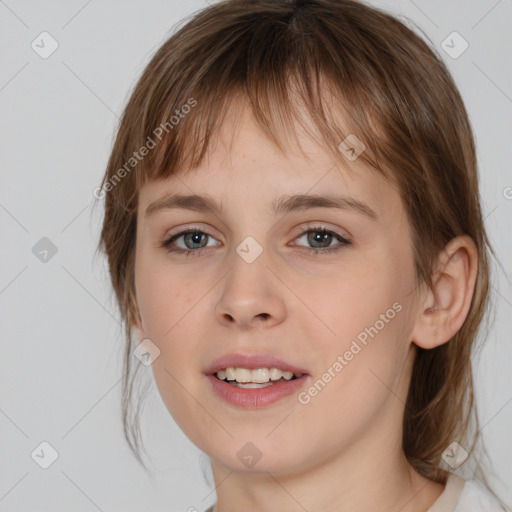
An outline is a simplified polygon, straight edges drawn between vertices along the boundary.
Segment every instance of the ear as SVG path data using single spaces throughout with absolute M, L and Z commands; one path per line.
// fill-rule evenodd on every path
M 142 321 L 137 303 L 135 297 L 131 296 L 129 308 L 130 312 L 130 316 L 132 319 L 132 328 L 135 330 L 137 338 L 139 342 L 147 338 L 145 330 Z
M 137 337 L 137 340 L 140 342 L 147 338 L 147 337 L 143 328 L 142 328 L 140 320 L 136 320 L 132 325 Z
M 426 349 L 431 349 L 446 343 L 459 331 L 467 316 L 473 296 L 477 273 L 478 253 L 476 246 L 472 238 L 466 235 L 454 237 L 439 254 L 437 269 L 433 279 L 433 290 L 429 290 L 426 297 L 422 302 L 416 324 L 413 331 L 412 340 L 417 346 Z

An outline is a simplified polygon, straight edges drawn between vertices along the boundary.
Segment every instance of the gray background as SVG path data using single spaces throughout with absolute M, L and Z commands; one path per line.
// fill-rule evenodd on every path
M 148 59 L 183 17 L 206 5 L 203 1 L 119 1 L 0 1 L 0 65 L 1 167 L 0 208 L 1 237 L 0 312 L 1 316 L 0 399 L 0 511 L 186 511 L 190 506 L 202 510 L 215 499 L 212 485 L 203 478 L 200 461 L 205 461 L 172 421 L 153 384 L 149 367 L 144 369 L 151 391 L 142 428 L 157 476 L 152 481 L 132 457 L 123 438 L 119 416 L 122 342 L 116 308 L 108 283 L 104 258 L 94 256 L 102 208 L 93 211 L 93 192 L 103 174 L 116 125 L 130 91 Z M 479 407 L 485 439 L 496 476 L 490 480 L 507 501 L 512 504 L 512 390 L 510 317 L 512 313 L 510 217 L 512 213 L 511 134 L 512 89 L 510 68 L 512 0 L 434 1 L 390 0 L 372 3 L 411 18 L 428 34 L 448 64 L 463 95 L 475 129 L 478 150 L 486 224 L 504 269 L 497 268 L 492 288 L 497 303 L 495 319 L 476 367 Z M 49 32 L 60 46 L 49 58 L 43 59 L 30 46 L 43 30 Z M 60 454 L 56 461 L 45 471 L 30 456 L 44 440 Z M 455 30 L 470 44 L 468 50 L 454 60 L 440 45 Z M 47 237 L 57 250 L 56 254 L 41 252 L 42 237 Z

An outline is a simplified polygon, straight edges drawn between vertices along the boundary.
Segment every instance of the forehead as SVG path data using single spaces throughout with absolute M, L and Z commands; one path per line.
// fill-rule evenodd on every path
M 317 133 L 298 124 L 293 127 L 293 133 L 285 125 L 280 133 L 286 144 L 282 152 L 263 132 L 246 107 L 229 110 L 217 135 L 211 143 L 207 154 L 199 167 L 178 169 L 175 174 L 162 180 L 147 182 L 140 191 L 139 204 L 142 214 L 153 203 L 171 194 L 190 195 L 208 195 L 222 206 L 239 201 L 254 208 L 260 205 L 268 210 L 269 202 L 276 206 L 276 199 L 288 195 L 344 196 L 366 204 L 379 216 L 400 208 L 400 199 L 397 193 L 386 179 L 359 159 L 352 161 L 342 158 L 334 160 Z

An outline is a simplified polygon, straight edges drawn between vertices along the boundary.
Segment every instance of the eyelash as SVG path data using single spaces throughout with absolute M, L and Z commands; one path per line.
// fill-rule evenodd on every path
M 332 247 L 322 249 L 308 248 L 303 248 L 315 255 L 339 252 L 342 248 L 351 244 L 351 242 L 337 233 L 320 226 L 312 226 L 295 238 L 299 238 L 311 232 L 314 232 L 331 235 L 338 239 L 340 243 Z M 161 247 L 170 253 L 179 254 L 184 254 L 188 257 L 194 255 L 200 255 L 205 248 L 197 249 L 192 249 L 170 248 L 171 244 L 180 237 L 189 233 L 200 233 L 210 237 L 211 235 L 193 227 L 189 227 L 165 240 L 161 243 Z

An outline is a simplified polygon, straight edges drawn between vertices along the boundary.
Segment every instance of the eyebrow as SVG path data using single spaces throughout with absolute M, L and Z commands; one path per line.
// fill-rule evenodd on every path
M 287 213 L 294 211 L 301 211 L 313 208 L 330 208 L 342 210 L 352 211 L 366 216 L 373 220 L 377 220 L 377 215 L 373 209 L 366 204 L 353 198 L 341 196 L 323 195 L 302 195 L 281 196 L 272 205 L 271 210 L 274 214 Z M 222 214 L 223 206 L 211 198 L 206 196 L 173 194 L 165 196 L 150 204 L 147 208 L 145 214 L 145 219 L 147 219 L 159 211 L 173 209 L 185 209 L 205 213 Z

